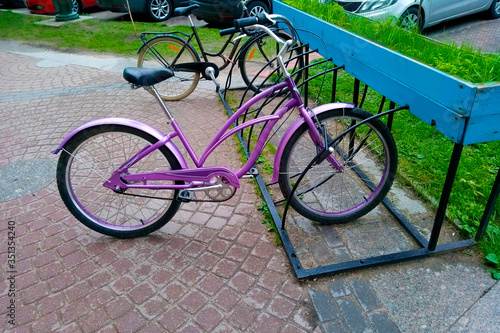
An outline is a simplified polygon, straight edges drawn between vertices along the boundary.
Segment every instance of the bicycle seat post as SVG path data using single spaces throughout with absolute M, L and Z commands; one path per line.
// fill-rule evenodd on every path
M 152 86 L 144 87 L 144 89 L 152 91 L 155 98 L 160 105 L 164 111 L 168 119 L 167 122 L 169 125 L 174 119 L 174 118 L 172 114 L 159 94 L 154 85 L 150 85 Z
M 195 28 L 195 27 L 194 23 L 192 19 L 192 14 L 189 14 L 188 17 L 190 24 L 190 25 L 194 30 Z

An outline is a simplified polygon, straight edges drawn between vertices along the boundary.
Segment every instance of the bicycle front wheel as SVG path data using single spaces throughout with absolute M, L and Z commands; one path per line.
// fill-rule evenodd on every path
M 164 226 L 173 217 L 181 203 L 175 199 L 178 191 L 170 190 L 130 189 L 123 192 L 117 192 L 102 186 L 114 171 L 140 150 L 149 145 L 155 144 L 158 140 L 144 132 L 132 128 L 121 126 L 102 125 L 89 128 L 75 135 L 65 146 L 58 161 L 57 172 L 57 183 L 62 200 L 73 215 L 86 226 L 100 233 L 120 238 L 131 238 L 146 235 Z M 181 168 L 179 163 L 170 150 L 163 146 L 138 162 L 129 169 L 130 173 L 162 171 Z
M 197 85 L 200 77 L 200 73 L 181 71 L 176 70 L 174 65 L 184 63 L 199 62 L 200 60 L 198 55 L 192 46 L 180 38 L 173 36 L 162 36 L 151 39 L 143 46 L 139 52 L 137 65 L 138 67 L 151 68 L 165 67 L 173 70 L 175 75 L 170 78 L 155 85 L 156 88 L 163 100 L 174 101 L 183 99 L 193 92 Z
M 252 91 L 257 92 L 265 88 L 276 83 L 282 76 L 276 57 L 280 49 L 280 45 L 269 35 L 266 34 L 249 39 L 243 46 L 238 60 L 241 74 L 245 83 Z M 290 72 L 296 71 L 304 66 L 303 57 L 300 55 L 299 48 L 295 48 L 287 53 L 283 59 Z M 282 39 L 287 40 L 292 39 L 289 35 L 283 32 L 277 32 L 276 35 Z M 295 84 L 299 82 L 301 76 L 300 71 L 294 75 Z
M 379 119 L 373 119 L 350 131 L 349 128 L 372 116 L 368 111 L 356 109 L 334 109 L 318 115 L 320 134 L 325 132 L 329 142 L 342 135 L 332 146 L 333 150 L 328 158 L 311 167 L 300 182 L 296 184 L 300 175 L 321 150 L 311 139 L 308 126 L 304 124 L 296 130 L 286 145 L 280 165 L 279 185 L 285 199 L 289 198 L 294 186 L 298 186 L 289 202 L 292 207 L 303 216 L 323 224 L 347 223 L 366 214 L 382 201 L 392 185 L 397 170 L 397 149 L 390 131 Z M 341 167 L 335 167 L 332 162 L 333 157 Z

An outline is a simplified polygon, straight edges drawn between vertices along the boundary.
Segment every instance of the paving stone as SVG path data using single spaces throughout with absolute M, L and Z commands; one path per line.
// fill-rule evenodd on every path
M 189 317 L 186 313 L 187 312 L 177 307 L 175 307 L 166 311 L 165 314 L 160 317 L 159 322 L 168 332 L 174 332 L 187 321 Z
M 232 308 L 238 303 L 240 297 L 239 296 L 237 292 L 232 289 L 226 288 L 225 287 L 214 299 L 214 304 L 217 304 L 216 305 L 224 310 L 229 313 Z
M 223 317 L 222 313 L 216 308 L 211 306 L 208 306 L 203 309 L 196 315 L 195 320 L 205 331 L 209 332 L 213 330 L 222 321 Z
M 368 311 L 367 312 L 382 308 L 383 305 L 368 282 L 361 280 L 352 280 L 349 282 L 356 296 L 358 301 L 361 305 L 364 311 Z
M 231 260 L 227 259 L 221 259 L 216 265 L 213 270 L 212 270 L 214 274 L 218 275 L 224 278 L 231 278 L 237 270 L 239 265 L 235 262 Z
M 338 319 L 338 312 L 337 307 L 333 299 L 330 294 L 324 291 L 320 290 L 309 290 L 309 294 L 311 298 L 312 303 L 316 312 L 321 323 L 323 323 L 337 319 Z
M 348 284 L 347 284 L 345 280 L 341 279 L 336 279 L 331 283 L 329 285 L 329 289 L 332 296 L 336 298 L 350 295 L 351 291 Z
M 156 296 L 149 299 L 145 302 L 139 307 L 137 308 L 141 313 L 147 320 L 151 320 L 155 318 L 164 312 L 167 305 L 166 301 L 162 298 L 158 296 Z
M 249 275 L 245 273 L 239 272 L 237 272 L 234 276 L 229 282 L 228 285 L 237 291 L 243 294 L 245 294 L 250 288 L 253 284 L 255 280 L 254 278 Z
M 235 244 L 229 250 L 226 255 L 227 258 L 234 260 L 238 262 L 243 262 L 247 257 L 250 251 L 248 248 Z
M 347 324 L 347 326 L 351 332 L 360 332 L 369 333 L 374 331 L 372 329 L 363 315 L 363 312 L 360 306 L 354 300 L 346 298 L 337 300 L 337 303 L 342 313 L 344 319 Z
M 130 301 L 126 298 L 122 296 L 109 303 L 105 306 L 105 309 L 108 315 L 113 319 L 119 318 L 120 317 L 126 313 L 134 309 L 135 305 Z
M 117 319 L 114 323 L 116 327 L 118 332 L 136 332 L 140 330 L 146 323 L 145 318 L 137 311 L 130 311 L 124 316 Z
M 226 280 L 220 277 L 210 273 L 210 274 L 205 275 L 201 280 L 198 285 L 198 289 L 211 296 L 215 295 L 226 283 Z
M 235 306 L 232 311 L 228 318 L 229 323 L 235 326 L 237 329 L 245 331 L 254 323 L 258 315 L 258 312 L 246 304 L 242 303 Z
M 269 313 L 279 318 L 284 319 L 288 318 L 292 313 L 295 307 L 295 303 L 292 301 L 286 298 L 277 296 L 273 299 L 267 308 L 268 313 Z
M 346 333 L 355 332 L 346 328 L 343 322 L 339 320 L 335 320 L 337 321 L 333 321 L 327 322 L 322 324 L 322 326 L 324 333 Z
M 399 333 L 400 329 L 397 326 L 389 316 L 387 312 L 374 312 L 372 313 L 368 313 L 367 315 L 372 324 L 374 331 L 378 333 Z
M 232 244 L 228 241 L 219 238 L 210 243 L 208 250 L 218 255 L 222 255 L 226 253 L 230 247 L 231 245 Z
M 252 325 L 251 330 L 251 331 L 256 332 L 265 332 L 272 333 L 274 332 L 279 333 L 283 332 L 282 328 L 282 321 L 277 318 L 265 313 L 261 313 L 258 317 L 254 325 Z
M 207 301 L 207 297 L 205 296 L 200 292 L 196 290 L 189 292 L 178 304 L 189 313 L 194 314 L 201 308 L 205 305 Z
M 257 287 L 250 290 L 246 295 L 247 295 L 244 299 L 245 302 L 249 305 L 256 309 L 263 310 L 269 302 L 271 298 L 271 296 L 267 291 Z
M 328 245 L 331 248 L 339 247 L 344 246 L 344 244 L 339 233 L 331 226 L 320 226 L 319 229 L 320 227 L 321 234 Z
M 170 283 L 166 286 L 166 287 L 161 293 L 162 296 L 168 301 L 172 303 L 176 303 L 187 293 L 189 289 L 178 281 L 174 281 Z

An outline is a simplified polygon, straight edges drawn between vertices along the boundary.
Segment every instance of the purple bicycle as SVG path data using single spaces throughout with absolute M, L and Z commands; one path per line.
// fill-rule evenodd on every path
M 57 167 L 57 183 L 62 200 L 73 215 L 86 226 L 100 233 L 121 238 L 130 238 L 146 235 L 164 226 L 176 213 L 182 202 L 196 201 L 199 194 L 212 201 L 224 201 L 232 197 L 243 178 L 250 178 L 256 175 L 255 164 L 276 124 L 289 112 L 298 111 L 298 118 L 286 129 L 276 149 L 272 182 L 278 183 L 284 197 L 297 212 L 310 219 L 324 224 L 343 223 L 356 219 L 372 210 L 386 195 L 393 182 L 397 167 L 397 149 L 391 133 L 382 121 L 368 112 L 347 103 L 332 103 L 306 109 L 296 86 L 283 61 L 283 56 L 298 40 L 290 22 L 285 17 L 267 14 L 235 21 L 235 27 L 220 33 L 227 34 L 249 28 L 265 32 L 282 46 L 277 58 L 285 79 L 253 97 L 238 109 L 214 136 L 201 156 L 197 156 L 184 133 L 154 87 L 158 83 L 175 75 L 170 69 L 125 68 L 123 77 L 135 86 L 150 89 L 164 111 L 173 131 L 168 134 L 135 120 L 114 118 L 91 121 L 72 131 L 53 153 L 62 152 Z M 205 167 L 204 163 L 217 146 L 236 133 L 256 124 L 262 125 L 262 131 L 248 160 L 238 171 L 224 166 Z M 284 89 L 290 94 L 288 100 L 273 114 L 260 116 L 232 127 L 254 104 Z M 277 22 L 286 24 L 292 33 L 293 39 L 284 41 L 266 26 Z M 190 168 L 179 148 L 171 141 L 178 138 L 196 167 Z M 207 65 L 206 74 L 213 78 L 213 68 Z

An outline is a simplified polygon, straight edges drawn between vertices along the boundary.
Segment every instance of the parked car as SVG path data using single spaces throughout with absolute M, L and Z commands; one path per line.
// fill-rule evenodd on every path
M 500 18 L 500 0 L 423 0 L 419 14 L 420 0 L 318 0 L 322 2 L 334 1 L 343 7 L 347 11 L 376 20 L 384 20 L 388 17 L 397 17 L 404 27 L 410 27 L 414 25 L 418 25 L 420 30 L 440 23 L 449 20 L 480 12 L 487 12 L 490 18 Z
M 189 0 L 128 0 L 130 7 L 131 14 L 145 14 L 150 19 L 158 22 L 167 20 L 172 14 L 175 8 L 189 5 Z M 127 7 L 127 0 L 97 0 L 98 5 L 100 8 L 114 12 L 128 12 Z
M 23 8 L 25 7 L 25 3 L 24 0 L 0 0 L 0 7 L 7 8 Z
M 57 14 L 52 0 L 26 0 L 26 5 L 28 9 L 31 13 L 38 14 L 46 14 L 50 15 Z M 98 6 L 96 0 L 72 0 L 73 8 L 73 13 L 80 13 L 85 9 Z
M 196 17 L 209 23 L 212 23 L 228 25 L 232 25 L 233 21 L 241 17 L 243 12 L 242 0 L 190 0 L 189 4 L 198 4 L 200 7 L 194 10 L 193 13 Z M 264 12 L 271 13 L 272 11 L 272 0 L 246 0 L 246 5 L 250 15 L 255 16 Z

